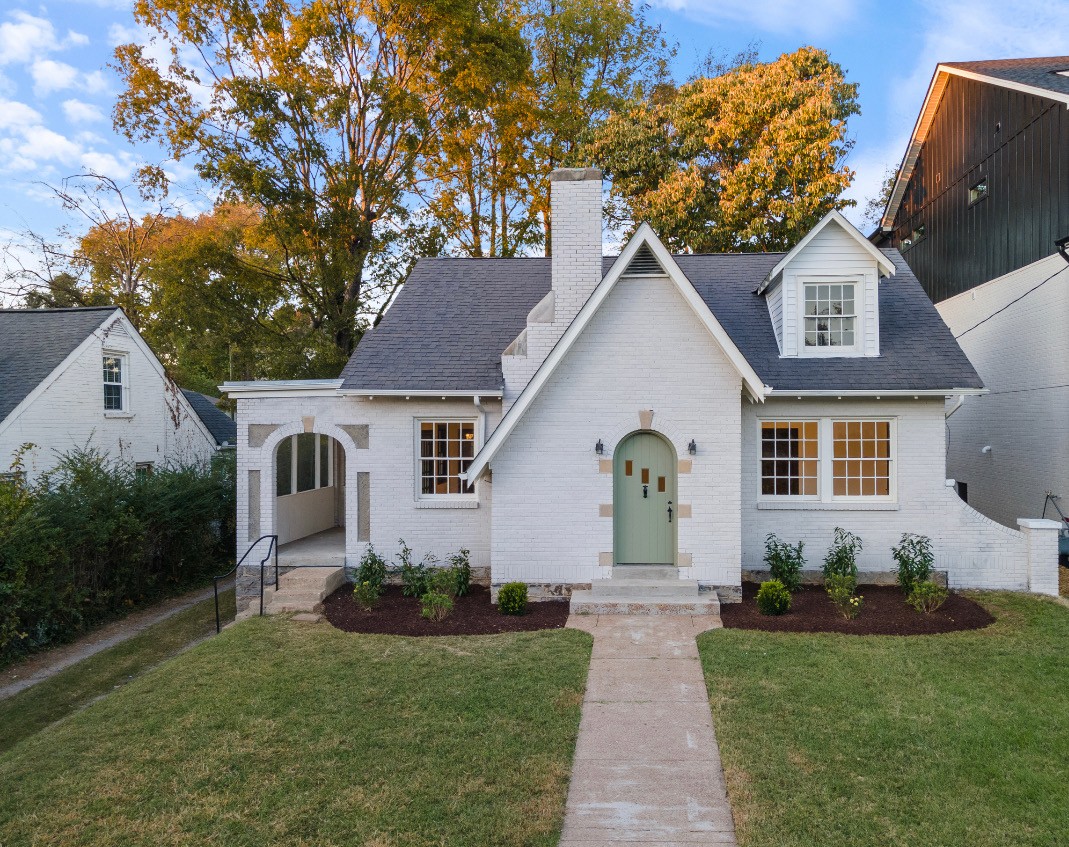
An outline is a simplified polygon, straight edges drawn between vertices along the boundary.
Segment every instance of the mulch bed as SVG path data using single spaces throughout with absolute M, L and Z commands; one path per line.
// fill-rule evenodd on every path
M 790 612 L 780 616 L 767 616 L 760 613 L 754 600 L 759 586 L 754 583 L 743 583 L 743 603 L 721 605 L 721 617 L 725 627 L 780 632 L 826 632 L 865 635 L 927 635 L 982 628 L 994 622 L 994 618 L 978 603 L 953 592 L 940 609 L 930 614 L 918 612 L 906 603 L 902 591 L 896 586 L 860 585 L 857 592 L 864 597 L 861 614 L 854 620 L 845 619 L 828 597 L 822 586 L 806 585 L 793 595 Z
M 421 617 L 419 599 L 403 596 L 399 586 L 388 586 L 373 609 L 367 611 L 352 599 L 352 585 L 347 583 L 324 600 L 324 616 L 336 628 L 349 632 L 413 636 L 439 636 L 476 635 L 563 628 L 568 617 L 569 604 L 566 600 L 558 601 L 529 602 L 526 614 L 519 616 L 500 614 L 495 604 L 491 603 L 489 589 L 473 585 L 469 594 L 455 599 L 455 605 L 451 614 L 442 622 L 434 622 Z

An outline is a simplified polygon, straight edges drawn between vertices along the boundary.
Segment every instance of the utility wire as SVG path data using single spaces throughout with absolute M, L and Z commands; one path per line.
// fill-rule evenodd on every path
M 967 329 L 960 333 L 955 335 L 955 339 L 960 339 L 961 337 L 982 325 L 1038 289 L 1053 279 L 1065 270 L 1069 269 L 1069 264 L 1061 268 L 1036 285 L 1002 307 Z

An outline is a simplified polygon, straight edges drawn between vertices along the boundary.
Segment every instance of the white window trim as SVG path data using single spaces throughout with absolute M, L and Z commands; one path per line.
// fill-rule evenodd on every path
M 484 435 L 481 417 L 446 416 L 425 416 L 413 418 L 413 484 L 414 498 L 417 504 L 425 504 L 421 508 L 434 508 L 429 504 L 439 503 L 443 504 L 469 502 L 477 504 L 477 485 L 473 484 L 471 493 L 443 494 L 423 494 L 422 488 L 421 423 L 445 423 L 474 424 L 474 437 L 473 458 L 478 454 L 483 444 Z
M 898 418 L 894 416 L 804 416 L 779 415 L 758 418 L 756 425 L 756 439 L 757 491 L 759 508 L 767 504 L 810 504 L 805 508 L 819 508 L 811 504 L 841 505 L 850 504 L 861 506 L 877 504 L 897 504 L 898 439 L 897 434 Z M 768 495 L 761 493 L 762 474 L 760 465 L 761 461 L 762 425 L 767 422 L 818 422 L 818 473 L 817 477 L 818 491 L 816 495 Z M 833 424 L 839 422 L 889 422 L 890 454 L 889 495 L 834 495 L 833 473 L 834 449 L 834 437 Z
M 290 442 L 290 493 L 283 495 L 278 494 L 276 485 L 276 498 L 280 498 L 309 493 L 335 486 L 334 471 L 334 439 L 320 433 L 313 433 L 316 437 L 316 443 L 314 457 L 314 473 L 315 487 L 304 491 L 297 491 L 298 458 L 298 449 L 297 442 L 298 436 L 305 433 L 299 433 L 281 438 L 274 448 L 276 459 L 279 445 L 287 438 Z M 328 479 L 325 485 L 320 485 L 321 457 L 321 452 L 320 448 L 322 439 L 327 439 L 328 451 Z
M 103 386 L 116 383 L 103 383 L 103 359 L 109 357 L 119 359 L 121 375 L 121 395 L 122 409 L 103 409 L 105 417 L 128 418 L 133 416 L 130 401 L 130 355 L 128 351 L 103 349 L 101 353 L 101 402 L 103 407 L 104 399 Z
M 795 278 L 797 287 L 796 306 L 796 320 L 799 357 L 825 358 L 830 357 L 854 357 L 864 355 L 865 323 L 865 276 L 856 274 L 842 276 L 824 275 L 800 275 Z M 805 345 L 806 318 L 805 311 L 805 289 L 807 285 L 852 285 L 854 289 L 854 342 L 853 346 L 811 347 Z

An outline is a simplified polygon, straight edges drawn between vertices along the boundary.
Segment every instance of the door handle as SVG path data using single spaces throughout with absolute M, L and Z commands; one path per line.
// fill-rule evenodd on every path
M 672 502 L 670 499 L 668 502 L 667 514 L 668 512 L 668 521 L 671 525 L 672 521 L 673 511 L 672 506 Z

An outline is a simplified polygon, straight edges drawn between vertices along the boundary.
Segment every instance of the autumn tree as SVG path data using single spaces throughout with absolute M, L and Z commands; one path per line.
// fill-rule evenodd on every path
M 879 225 L 887 208 L 898 177 L 899 168 L 886 167 L 878 188 L 877 192 L 866 200 L 862 221 L 872 227 Z
M 847 134 L 847 118 L 859 113 L 856 84 L 846 82 L 843 70 L 820 49 L 805 47 L 767 63 L 745 61 L 717 76 L 696 78 L 680 86 L 661 86 L 650 96 L 614 113 L 600 125 L 587 150 L 612 179 L 612 211 L 616 224 L 626 231 L 642 220 L 648 222 L 673 249 L 700 252 L 784 250 L 794 245 L 826 212 L 854 204 L 840 196 L 855 175 L 844 163 L 853 143 Z
M 126 44 L 116 48 L 117 67 L 125 86 L 115 110 L 116 126 L 132 139 L 157 139 L 178 159 L 192 158 L 201 177 L 221 189 L 224 196 L 262 210 L 264 230 L 283 253 L 288 284 L 316 331 L 324 333 L 334 346 L 334 373 L 360 339 L 362 310 L 367 306 L 364 275 L 369 257 L 391 233 L 406 228 L 414 188 L 451 115 L 460 107 L 479 108 L 492 85 L 505 85 L 526 70 L 530 60 L 519 33 L 494 0 L 136 0 L 134 17 L 167 51 L 171 61 L 163 65 L 142 45 Z

